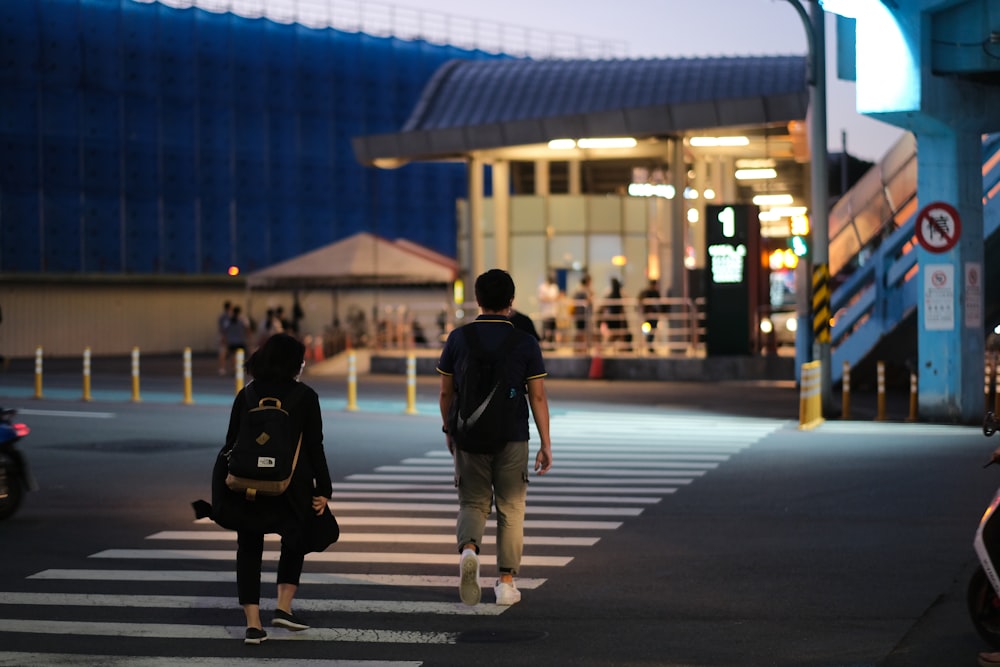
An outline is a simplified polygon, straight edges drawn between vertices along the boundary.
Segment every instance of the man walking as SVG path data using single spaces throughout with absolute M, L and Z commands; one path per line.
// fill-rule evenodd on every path
M 437 368 L 441 375 L 440 408 L 448 447 L 455 459 L 455 478 L 460 507 L 456 530 L 458 550 L 460 554 L 460 598 L 466 604 L 475 606 L 481 599 L 479 557 L 486 520 L 495 501 L 497 521 L 497 557 L 498 577 L 494 588 L 497 605 L 512 605 L 521 600 L 514 579 L 519 569 L 523 550 L 523 531 L 528 479 L 528 404 L 541 442 L 533 464 L 537 474 L 545 474 L 552 464 L 548 403 L 544 385 L 545 370 L 538 340 L 513 327 L 508 317 L 513 302 L 515 285 L 507 272 L 495 268 L 479 276 L 475 284 L 475 294 L 481 313 L 476 320 L 451 332 L 442 351 Z M 448 431 L 454 427 L 460 393 L 469 373 L 469 365 L 480 349 L 501 358 L 507 380 L 499 392 L 509 401 L 509 415 L 498 443 L 486 442 L 487 438 L 457 438 Z

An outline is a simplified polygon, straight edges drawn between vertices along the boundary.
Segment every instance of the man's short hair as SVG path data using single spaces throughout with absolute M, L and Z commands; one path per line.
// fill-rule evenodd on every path
M 475 281 L 475 292 L 478 305 L 484 310 L 495 311 L 501 311 L 507 309 L 512 303 L 515 292 L 515 286 L 511 277 L 507 272 L 500 269 L 492 269 L 480 275 Z

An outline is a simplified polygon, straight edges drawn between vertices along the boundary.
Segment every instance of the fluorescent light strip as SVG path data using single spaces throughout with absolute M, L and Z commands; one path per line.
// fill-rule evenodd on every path
M 577 147 L 584 149 L 633 148 L 637 145 L 636 139 L 629 137 L 620 137 L 618 138 L 582 138 L 577 141 Z
M 773 194 L 771 195 L 757 195 L 753 197 L 753 204 L 761 206 L 787 206 L 792 204 L 794 200 L 791 194 Z
M 710 137 L 697 136 L 689 138 L 689 145 L 696 147 L 734 147 L 747 146 L 750 142 L 748 137 L 744 136 L 732 136 Z
M 735 178 L 738 180 L 754 180 L 773 179 L 777 177 L 777 173 L 775 169 L 771 168 L 749 168 L 747 169 L 737 169 L 735 172 Z

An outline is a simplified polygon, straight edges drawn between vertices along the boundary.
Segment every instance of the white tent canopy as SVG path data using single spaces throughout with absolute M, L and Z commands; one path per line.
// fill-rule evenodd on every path
M 454 282 L 457 276 L 458 266 L 456 261 L 422 246 L 402 239 L 390 241 L 367 232 L 361 232 L 342 240 L 249 274 L 248 288 L 290 288 L 448 285 Z

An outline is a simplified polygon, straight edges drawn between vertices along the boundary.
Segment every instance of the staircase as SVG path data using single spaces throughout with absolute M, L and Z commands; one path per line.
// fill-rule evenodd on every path
M 921 295 L 918 280 L 915 223 L 918 212 L 916 143 L 912 135 L 906 134 L 832 209 L 829 217 L 830 239 L 830 267 L 834 288 L 831 297 L 831 310 L 834 318 L 831 330 L 831 381 L 841 382 L 845 361 L 852 368 L 872 363 L 874 358 L 902 365 L 914 363 L 917 355 L 917 305 Z M 983 136 L 984 257 L 985 323 L 992 326 L 1000 316 L 1000 237 L 1000 133 Z

